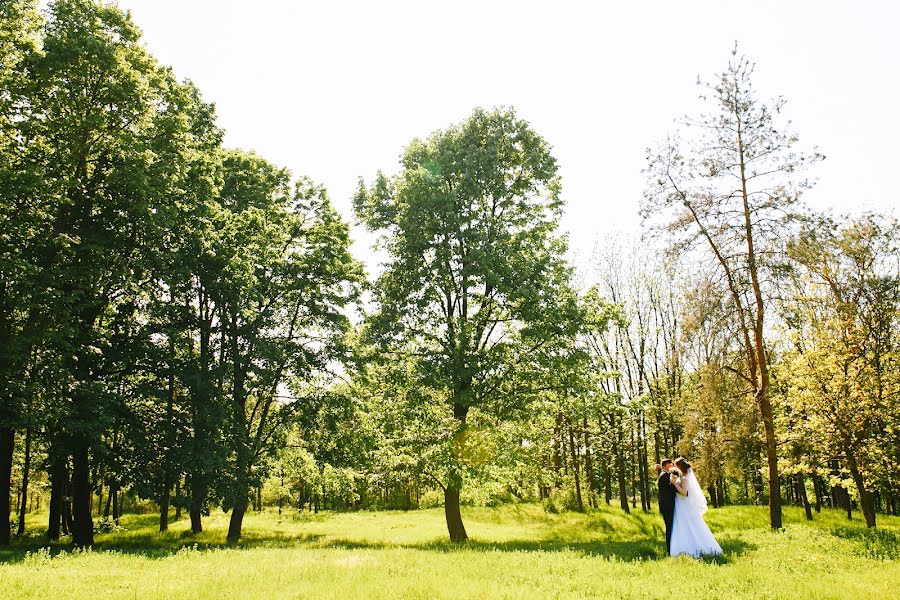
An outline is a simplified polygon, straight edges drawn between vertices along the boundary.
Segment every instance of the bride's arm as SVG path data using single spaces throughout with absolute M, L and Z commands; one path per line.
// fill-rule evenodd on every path
M 688 490 L 687 483 L 680 477 L 674 479 L 673 484 L 679 494 L 683 496 L 687 496 Z

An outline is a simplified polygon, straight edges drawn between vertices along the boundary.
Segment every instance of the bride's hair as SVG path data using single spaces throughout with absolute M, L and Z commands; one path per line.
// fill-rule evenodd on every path
M 686 459 L 682 457 L 675 460 L 675 464 L 684 475 L 691 467 L 690 463 L 688 463 Z

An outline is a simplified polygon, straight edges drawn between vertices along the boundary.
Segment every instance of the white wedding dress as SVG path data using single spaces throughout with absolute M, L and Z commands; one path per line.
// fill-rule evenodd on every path
M 688 469 L 687 473 L 682 479 L 687 485 L 687 496 L 676 495 L 670 546 L 671 555 L 687 554 L 696 557 L 722 554 L 722 550 L 702 516 L 707 511 L 707 504 L 706 499 L 692 470 Z

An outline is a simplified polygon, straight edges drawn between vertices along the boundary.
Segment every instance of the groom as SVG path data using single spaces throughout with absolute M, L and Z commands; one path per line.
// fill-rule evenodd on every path
M 672 465 L 672 460 L 667 458 L 662 460 L 661 464 L 656 466 L 658 473 L 658 479 L 657 483 L 659 492 L 658 501 L 659 510 L 664 518 L 667 554 L 671 554 L 670 550 L 671 542 L 672 525 L 674 517 L 676 490 L 672 482 L 672 475 L 668 472 Z

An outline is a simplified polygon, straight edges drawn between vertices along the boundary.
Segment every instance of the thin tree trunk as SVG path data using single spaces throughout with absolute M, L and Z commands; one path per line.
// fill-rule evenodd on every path
M 562 414 L 558 412 L 556 418 L 556 423 L 553 436 L 553 462 L 555 478 L 554 483 L 554 488 L 559 489 L 562 484 L 563 461 L 560 449 L 562 434 Z
M 106 502 L 103 515 L 104 520 L 110 520 L 110 512 L 112 505 L 113 500 L 115 493 L 115 488 L 113 484 L 109 482 L 108 487 L 107 502 Z
M 51 463 L 50 476 L 51 490 L 47 536 L 50 541 L 54 541 L 59 540 L 62 520 L 64 496 L 64 480 L 66 476 L 66 469 L 64 459 L 51 457 Z
M 811 476 L 813 484 L 815 497 L 815 512 L 820 514 L 822 505 L 822 493 L 821 486 L 819 481 L 819 477 L 815 472 Z
M 589 505 L 593 508 L 597 508 L 597 487 L 593 468 L 592 453 L 587 417 L 583 417 L 583 431 L 585 451 L 585 461 L 586 481 L 588 488 Z
M 584 512 L 584 506 L 581 487 L 581 483 L 579 473 L 580 470 L 577 458 L 574 439 L 574 434 L 570 424 L 568 430 L 570 451 L 575 482 L 576 491 L 577 507 L 579 512 Z
M 605 461 L 603 466 L 604 486 L 604 493 L 605 503 L 610 506 L 612 494 L 611 485 L 611 471 L 608 457 L 604 457 L 608 459 Z
M 202 501 L 206 496 L 206 488 L 200 480 L 196 469 L 191 476 L 191 500 L 189 513 L 191 522 L 191 530 L 194 535 L 203 531 L 202 524 Z
M 28 493 L 31 457 L 31 450 L 32 430 L 30 426 L 26 430 L 23 469 L 22 482 L 21 503 L 19 509 L 17 535 L 21 536 L 25 534 L 25 518 L 27 510 Z
M 119 494 L 119 489 L 118 485 L 114 485 L 116 486 L 111 487 L 112 501 L 112 519 L 114 523 L 118 524 L 119 519 L 120 515 Z
M 162 532 L 167 531 L 168 527 L 168 517 L 170 501 L 169 489 L 166 487 L 163 492 L 159 508 L 160 512 L 159 523 L 159 531 Z
M 181 494 L 181 475 L 180 472 L 176 478 L 175 489 L 175 496 L 177 500 L 175 510 L 175 521 L 177 522 L 181 517 L 182 508 L 180 500 Z
M 635 442 L 635 432 L 633 427 L 630 427 L 631 447 L 634 448 L 637 456 L 631 466 L 632 495 L 632 499 L 631 503 L 632 509 L 636 509 L 636 493 L 639 486 L 638 478 L 635 467 L 640 463 L 639 450 Z M 642 499 L 642 509 L 643 507 L 643 497 Z
M 159 532 L 168 531 L 168 516 L 172 483 L 171 471 L 172 465 L 171 455 L 174 444 L 174 402 L 176 394 L 174 364 L 171 364 L 169 370 L 167 382 L 166 427 L 165 435 L 167 449 L 163 456 L 163 489 L 159 504 L 160 512 Z M 169 349 L 170 359 L 174 362 L 174 340 L 170 337 Z
M 796 481 L 797 491 L 804 508 L 806 520 L 811 521 L 813 520 L 812 510 L 809 502 L 805 484 L 804 475 L 801 473 L 796 473 Z
M 5 546 L 11 544 L 10 511 L 10 503 L 12 468 L 14 448 L 14 430 L 10 427 L 1 427 L 0 432 L 0 546 Z
M 626 471 L 625 459 L 622 452 L 620 452 L 618 444 L 613 446 L 613 450 L 616 456 L 617 471 L 620 505 L 622 509 L 626 514 L 630 514 L 630 509 L 627 496 Z

